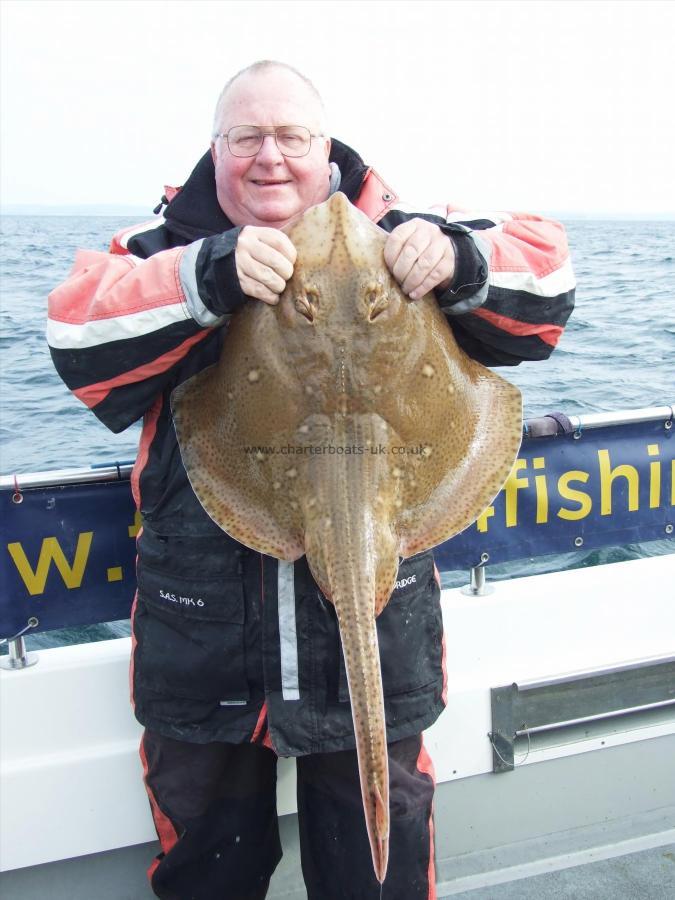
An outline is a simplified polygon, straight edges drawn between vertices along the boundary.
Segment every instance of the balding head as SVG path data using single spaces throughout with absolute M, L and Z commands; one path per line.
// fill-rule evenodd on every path
M 295 83 L 294 90 L 299 90 L 305 94 L 307 99 L 307 111 L 315 120 L 318 131 L 327 135 L 328 131 L 323 101 L 318 91 L 310 79 L 290 65 L 275 60 L 260 60 L 246 67 L 230 78 L 221 91 L 215 109 L 212 132 L 213 136 L 223 130 L 223 122 L 229 102 L 236 93 L 233 89 L 241 79 L 248 80 L 254 80 L 260 77 L 266 80 L 276 81 L 280 87 L 284 84 Z

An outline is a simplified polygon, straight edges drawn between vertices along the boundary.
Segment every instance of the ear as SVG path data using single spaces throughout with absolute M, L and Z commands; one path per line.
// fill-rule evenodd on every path
M 212 158 L 214 165 L 216 164 L 217 156 L 215 147 L 215 143 L 213 140 L 210 145 L 210 149 Z

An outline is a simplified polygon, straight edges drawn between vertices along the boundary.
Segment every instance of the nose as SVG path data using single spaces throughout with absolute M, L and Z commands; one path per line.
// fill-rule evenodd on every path
M 285 158 L 279 149 L 276 143 L 275 133 L 266 133 L 262 135 L 263 139 L 262 144 L 256 156 L 256 160 L 263 162 L 283 162 Z

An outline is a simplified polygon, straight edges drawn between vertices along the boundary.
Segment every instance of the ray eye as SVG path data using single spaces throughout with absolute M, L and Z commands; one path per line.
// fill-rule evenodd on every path
M 368 320 L 372 321 L 377 318 L 380 314 L 386 310 L 389 304 L 389 299 L 381 284 L 367 288 L 366 295 L 366 301 L 368 312 Z
M 318 302 L 318 292 L 311 288 L 306 290 L 302 293 L 295 296 L 295 309 L 306 318 L 309 322 L 313 322 Z

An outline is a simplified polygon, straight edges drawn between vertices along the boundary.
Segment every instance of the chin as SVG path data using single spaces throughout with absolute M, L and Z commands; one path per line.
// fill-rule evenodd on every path
M 266 207 L 257 212 L 257 217 L 260 223 L 272 227 L 282 227 L 290 220 L 298 215 L 303 211 L 299 205 L 278 204 Z

